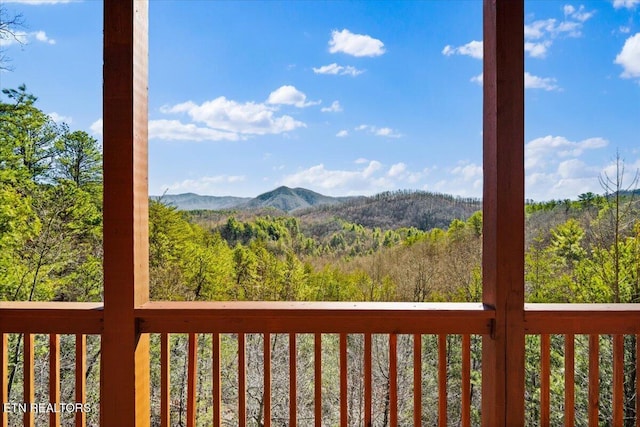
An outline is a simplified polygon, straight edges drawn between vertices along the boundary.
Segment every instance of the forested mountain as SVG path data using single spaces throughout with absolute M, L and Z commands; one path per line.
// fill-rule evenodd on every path
M 296 188 L 292 189 L 285 186 L 281 186 L 274 190 L 260 195 L 247 203 L 246 207 L 253 208 L 259 208 L 272 207 L 290 213 L 302 209 L 323 206 L 327 206 L 338 205 L 350 200 L 354 199 L 354 197 L 332 197 L 323 195 L 304 188 Z
M 401 190 L 392 192 L 385 192 L 369 197 L 356 198 L 343 203 L 295 212 L 295 216 L 306 221 L 320 220 L 335 217 L 367 227 L 387 229 L 406 227 L 413 227 L 423 230 L 448 227 L 452 220 L 457 219 L 465 220 L 481 208 L 480 200 L 472 198 L 461 198 L 449 195 L 419 191 Z
M 150 196 L 150 200 L 155 200 L 167 205 L 176 207 L 179 210 L 217 210 L 232 209 L 238 207 L 245 206 L 252 198 L 246 198 L 230 196 L 214 196 L 200 195 L 193 193 L 183 193 L 181 194 L 171 195 L 167 194 L 160 196 Z
M 258 216 L 265 212 L 278 215 L 288 213 L 307 223 L 321 223 L 337 218 L 372 228 L 376 227 L 387 229 L 402 227 L 413 227 L 423 230 L 435 228 L 446 228 L 453 219 L 466 219 L 481 208 L 481 200 L 472 198 L 462 198 L 444 194 L 432 193 L 423 191 L 405 190 L 381 193 L 371 196 L 330 197 L 302 188 L 293 189 L 283 186 L 253 198 L 202 196 L 191 193 L 175 195 L 151 196 L 152 199 L 184 211 L 218 211 L 225 210 L 238 212 L 243 211 L 249 216 Z
M 340 204 L 358 197 L 332 197 L 323 195 L 304 188 L 291 188 L 282 186 L 253 198 L 247 198 L 228 196 L 205 196 L 189 193 L 174 195 L 152 196 L 152 200 L 159 200 L 168 205 L 174 206 L 179 210 L 214 210 L 237 209 L 254 210 L 264 208 L 271 208 L 288 213 L 311 207 Z

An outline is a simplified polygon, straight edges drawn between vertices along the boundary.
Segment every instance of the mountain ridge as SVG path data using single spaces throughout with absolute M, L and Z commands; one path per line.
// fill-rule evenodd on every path
M 260 194 L 255 197 L 217 196 L 201 195 L 194 193 L 183 193 L 174 195 L 150 196 L 151 200 L 156 200 L 175 207 L 179 210 L 221 210 L 244 209 L 274 208 L 287 213 L 291 213 L 298 210 L 322 206 L 339 204 L 365 196 L 341 197 L 328 196 L 300 187 L 292 188 L 285 186 L 280 186 L 273 190 Z
M 324 223 L 336 218 L 370 227 L 379 227 L 383 229 L 402 227 L 414 227 L 425 230 L 436 227 L 446 228 L 454 218 L 465 220 L 482 207 L 480 199 L 456 197 L 449 195 L 416 190 L 401 190 L 381 193 L 371 196 L 331 197 L 307 189 L 282 186 L 261 194 L 254 198 L 243 198 L 228 196 L 200 196 L 189 193 L 177 195 L 165 195 L 155 199 L 174 206 L 179 210 L 222 211 L 240 211 L 249 216 L 267 214 L 274 215 L 292 215 L 307 223 Z

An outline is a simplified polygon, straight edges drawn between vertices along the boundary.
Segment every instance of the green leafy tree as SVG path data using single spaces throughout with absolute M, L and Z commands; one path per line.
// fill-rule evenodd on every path
M 102 154 L 100 148 L 96 139 L 90 136 L 84 131 L 78 131 L 70 132 L 65 127 L 65 132 L 55 143 L 55 157 L 54 164 L 56 177 L 60 179 L 66 179 L 74 182 L 77 186 L 84 187 L 99 184 L 102 179 Z
M 37 98 L 26 91 L 26 86 L 22 85 L 15 89 L 3 89 L 2 93 L 7 96 L 13 103 L 0 103 L 0 145 L 3 156 L 2 167 L 13 169 L 35 182 L 43 182 L 47 180 L 53 153 L 53 147 L 59 136 L 59 129 L 51 119 L 34 105 Z
M 570 266 L 583 258 L 586 254 L 585 249 L 581 246 L 581 242 L 584 237 L 584 231 L 578 222 L 574 219 L 568 219 L 565 223 L 560 225 L 555 229 L 551 231 L 552 240 L 551 242 L 551 246 L 554 252 L 560 257 Z

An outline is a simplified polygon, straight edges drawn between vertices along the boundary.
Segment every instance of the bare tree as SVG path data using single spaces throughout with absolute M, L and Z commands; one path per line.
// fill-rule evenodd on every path
M 20 44 L 24 44 L 24 40 L 20 36 L 19 29 L 24 27 L 24 21 L 21 14 L 10 15 L 5 5 L 0 4 L 0 70 L 11 70 L 11 67 L 7 64 L 10 62 L 10 58 L 5 55 L 3 46 L 16 42 Z
M 621 257 L 621 242 L 637 221 L 637 216 L 634 212 L 634 197 L 636 193 L 635 189 L 640 179 L 640 170 L 636 170 L 625 184 L 625 164 L 618 151 L 615 158 L 615 170 L 612 176 L 604 171 L 599 177 L 599 182 L 604 192 L 605 211 L 607 215 L 603 219 L 608 224 L 602 224 L 607 232 L 603 232 L 601 226 L 599 243 L 601 249 L 611 248 L 613 277 L 606 281 L 612 284 L 615 303 L 638 301 L 637 286 L 633 289 L 630 301 L 621 301 L 620 290 L 620 284 L 626 280 L 620 275 L 623 269 Z M 628 361 L 625 370 L 624 392 L 625 398 L 625 419 L 630 420 L 635 419 L 635 406 L 632 401 L 635 400 L 637 359 L 638 355 L 636 351 L 636 336 L 631 336 L 624 340 L 624 353 L 628 354 L 624 358 Z M 602 278 L 610 276 L 603 267 Z
M 620 248 L 619 243 L 623 232 L 629 228 L 633 221 L 631 211 L 633 208 L 634 189 L 640 178 L 640 171 L 637 169 L 629 182 L 625 187 L 625 164 L 618 151 L 615 160 L 615 171 L 613 176 L 609 175 L 606 171 L 601 174 L 598 179 L 601 187 L 604 191 L 605 201 L 608 213 L 608 223 L 609 236 L 601 236 L 606 243 L 612 245 L 613 251 L 613 270 L 614 276 L 612 280 L 614 299 L 615 304 L 620 302 Z M 623 200 L 625 193 L 629 194 L 627 201 Z

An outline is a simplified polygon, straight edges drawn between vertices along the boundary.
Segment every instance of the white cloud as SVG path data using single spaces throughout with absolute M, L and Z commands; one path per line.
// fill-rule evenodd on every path
M 584 22 L 591 18 L 595 13 L 595 11 L 587 12 L 586 13 L 584 5 L 580 5 L 578 9 L 571 5 L 564 5 L 564 11 L 565 17 L 572 18 L 580 22 Z
M 553 18 L 542 20 L 538 20 L 526 25 L 524 29 L 525 39 L 529 40 L 552 39 L 562 35 L 573 37 L 580 37 L 583 24 L 594 15 L 594 12 L 585 12 L 582 5 L 579 11 L 575 11 L 572 15 L 567 17 L 575 19 L 575 21 L 571 21 L 567 20 L 560 22 Z
M 537 43 L 531 42 L 525 42 L 524 47 L 525 52 L 528 52 L 531 57 L 538 58 L 542 58 L 546 57 L 547 51 L 551 45 L 551 41 L 546 41 Z
M 537 20 L 524 26 L 524 35 L 525 41 L 524 48 L 531 58 L 545 58 L 552 44 L 554 39 L 560 36 L 575 37 L 580 37 L 583 24 L 595 14 L 595 11 L 586 11 L 583 5 L 576 9 L 573 5 L 565 5 L 563 9 L 566 20 L 560 21 L 552 18 L 541 20 Z M 478 59 L 482 59 L 483 55 L 483 41 L 474 40 L 466 44 L 458 47 L 447 45 L 442 49 L 442 54 L 446 56 L 457 55 L 465 55 Z
M 284 85 L 272 92 L 270 94 L 266 103 L 270 104 L 293 105 L 299 108 L 302 108 L 319 104 L 319 101 L 306 101 L 306 95 L 291 85 Z
M 599 172 L 598 168 L 590 167 L 579 161 L 566 161 L 553 170 L 544 173 L 538 172 L 526 176 L 525 181 L 525 190 L 526 198 L 538 201 L 542 201 L 554 199 L 574 199 L 580 194 L 587 192 L 598 192 L 598 184 L 597 177 Z M 580 171 L 580 176 L 573 176 L 571 172 Z
M 103 133 L 103 119 L 101 118 L 93 122 L 90 126 L 90 130 L 93 135 L 100 137 L 102 137 Z
M 328 168 L 323 164 L 316 165 L 284 177 L 279 184 L 294 187 L 303 187 L 334 195 L 364 195 L 373 194 L 388 190 L 410 186 L 414 186 L 429 172 L 427 168 L 419 172 L 411 172 L 405 163 L 399 162 L 387 167 L 378 161 L 360 158 L 354 161 L 354 168 L 345 170 L 335 170 Z
M 566 5 L 564 11 L 566 20 L 559 22 L 555 19 L 538 20 L 526 25 L 524 29 L 525 42 L 524 49 L 531 57 L 538 58 L 544 58 L 552 44 L 552 40 L 561 35 L 572 37 L 579 37 L 584 23 L 593 16 L 595 12 L 585 10 L 584 6 L 581 6 L 577 9 L 570 5 Z M 466 44 L 458 47 L 447 45 L 442 49 L 442 54 L 446 56 L 457 55 L 464 55 L 479 59 L 483 59 L 483 41 L 474 40 Z
M 526 89 L 543 89 L 547 91 L 561 90 L 560 86 L 557 86 L 555 78 L 544 78 L 533 75 L 525 71 L 524 76 L 524 85 Z M 470 81 L 482 85 L 483 83 L 483 73 L 478 75 L 471 78 Z
M 238 133 L 221 131 L 206 127 L 199 127 L 194 124 L 184 124 L 177 120 L 151 120 L 148 125 L 149 139 L 154 139 L 180 141 L 211 141 L 230 140 L 235 141 L 242 138 Z
M 462 55 L 469 56 L 476 59 L 483 59 L 483 42 L 474 40 L 466 44 L 458 47 L 452 47 L 451 45 L 447 45 L 442 49 L 442 54 L 446 56 L 457 55 Z
M 4 38 L 0 38 L 0 47 L 9 46 L 15 44 L 26 44 L 33 40 L 51 45 L 56 44 L 55 40 L 48 37 L 44 31 L 27 32 L 21 31 L 16 31 L 12 37 Z
M 72 117 L 68 116 L 61 115 L 55 112 L 52 112 L 47 115 L 52 119 L 50 120 L 52 120 L 57 123 L 63 123 L 71 124 L 73 120 Z
M 451 170 L 452 175 L 457 175 L 461 177 L 466 181 L 474 181 L 482 178 L 483 174 L 483 169 L 481 165 L 477 165 L 473 163 L 464 163 L 457 166 Z
M 438 174 L 445 177 L 431 186 L 424 186 L 423 188 L 430 191 L 434 191 L 449 194 L 466 197 L 478 197 L 482 196 L 483 172 L 482 166 L 468 161 L 461 161 L 454 167 Z
M 376 126 L 363 124 L 358 126 L 353 130 L 360 131 L 365 131 L 376 136 L 386 137 L 393 138 L 399 138 L 403 136 L 402 134 L 388 127 L 379 128 Z
M 314 188 L 334 194 L 356 194 L 373 193 L 391 188 L 390 183 L 383 178 L 373 176 L 381 167 L 381 163 L 373 160 L 356 170 L 335 170 L 327 169 L 323 164 L 319 164 L 284 177 L 281 184 L 293 187 L 299 187 Z
M 336 135 L 336 137 L 345 137 L 349 135 L 349 134 L 347 130 L 340 130 Z
M 624 70 L 620 77 L 627 78 L 635 78 L 640 77 L 640 33 L 636 33 L 635 35 L 628 38 L 625 43 L 620 53 L 616 57 L 614 62 L 622 66 Z
M 624 34 L 626 34 L 630 33 L 631 29 L 630 27 L 626 26 L 620 26 L 619 29 L 620 32 Z
M 376 129 L 375 129 L 374 133 L 378 136 L 382 136 L 389 137 L 397 138 L 401 136 L 401 134 L 397 133 L 392 129 L 387 127 Z
M 541 201 L 555 199 L 575 199 L 579 194 L 587 192 L 602 193 L 602 189 L 597 178 L 605 173 L 611 176 L 615 176 L 615 161 L 609 161 L 603 164 L 588 163 L 584 160 L 579 158 L 568 158 L 560 161 L 549 162 L 543 167 L 527 173 L 526 178 L 526 198 Z M 640 167 L 640 157 L 626 164 L 631 172 Z M 628 186 L 633 176 L 633 172 L 625 176 L 623 187 Z
M 608 141 L 602 138 L 598 137 L 591 138 L 575 142 L 561 136 L 549 136 L 537 138 L 529 142 L 525 146 L 525 168 L 528 170 L 545 170 L 549 165 L 558 161 L 558 159 L 571 157 L 576 158 L 580 156 L 586 151 L 602 148 L 608 146 Z
M 589 174 L 587 166 L 584 162 L 578 159 L 574 158 L 572 159 L 566 160 L 559 163 L 557 170 L 559 177 L 565 179 L 581 177 L 589 177 Z
M 260 135 L 285 133 L 301 127 L 306 127 L 305 123 L 298 121 L 287 115 L 275 116 L 277 108 L 261 103 L 250 102 L 240 103 L 222 96 L 210 101 L 206 101 L 199 105 L 189 101 L 172 106 L 164 106 L 160 111 L 166 114 L 185 113 L 189 115 L 194 122 L 205 124 L 212 129 L 247 135 Z M 272 101 L 287 101 L 281 92 L 281 98 Z M 296 101 L 289 97 L 288 101 L 300 102 L 300 98 Z
M 150 120 L 148 124 L 148 135 L 149 139 L 155 139 L 173 141 L 214 141 L 229 140 L 234 141 L 247 138 L 244 135 L 232 132 L 227 132 L 214 129 L 207 127 L 199 127 L 194 124 L 185 124 L 177 120 Z M 90 124 L 90 130 L 93 135 L 99 137 L 103 137 L 103 119 L 101 118 Z
M 631 9 L 635 8 L 635 6 L 640 4 L 640 0 L 614 0 L 613 3 L 614 8 L 618 9 L 621 8 L 626 8 Z
M 221 191 L 228 191 L 228 185 L 238 183 L 245 181 L 246 177 L 241 175 L 219 175 L 217 176 L 206 176 L 195 179 L 188 179 L 170 184 L 166 184 L 161 186 L 163 193 L 166 189 L 167 192 L 176 194 L 181 193 L 212 194 L 220 194 Z
M 544 78 L 533 75 L 528 72 L 524 72 L 524 80 L 525 88 L 536 89 L 543 89 L 547 91 L 559 90 L 560 89 L 556 84 L 556 78 Z
M 481 85 L 483 84 L 483 73 L 478 74 L 480 75 L 474 76 L 470 79 L 470 81 L 478 84 Z
M 343 111 L 343 110 L 339 102 L 340 101 L 333 101 L 333 102 L 330 107 L 325 107 L 321 108 L 321 112 L 339 112 Z
M 35 38 L 35 39 L 41 42 L 47 43 L 50 44 L 54 44 L 57 42 L 54 40 L 49 38 L 44 31 L 38 31 L 34 33 L 33 34 Z
M 345 75 L 356 76 L 360 74 L 364 73 L 364 70 L 360 70 L 352 66 L 342 66 L 334 63 L 317 68 L 313 67 L 314 73 L 319 74 L 341 75 Z
M 370 177 L 376 172 L 382 168 L 382 164 L 378 161 L 372 160 L 363 171 L 363 175 L 366 179 Z
M 341 52 L 358 57 L 370 57 L 379 56 L 385 53 L 384 45 L 383 42 L 368 35 L 355 34 L 344 28 L 342 31 L 333 30 L 331 34 L 331 39 L 329 42 L 329 53 L 336 53 Z
M 388 177 L 396 177 L 402 175 L 406 170 L 407 169 L 406 164 L 405 164 L 401 162 L 393 165 L 391 167 L 387 173 Z

